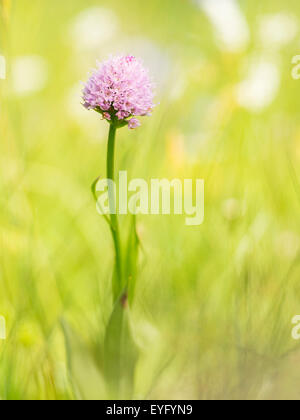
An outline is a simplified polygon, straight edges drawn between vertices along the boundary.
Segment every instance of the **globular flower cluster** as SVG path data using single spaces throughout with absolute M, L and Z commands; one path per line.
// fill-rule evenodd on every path
M 106 120 L 111 121 L 117 121 L 121 125 L 127 125 L 131 129 L 135 129 L 141 125 L 136 116 L 145 116 L 150 115 L 154 107 L 153 99 L 154 99 L 153 85 L 148 72 L 143 65 L 141 61 L 133 56 L 118 56 L 110 57 L 107 61 L 98 64 L 98 69 L 94 71 L 84 87 L 83 96 L 84 106 L 88 109 L 92 109 L 101 113 Z

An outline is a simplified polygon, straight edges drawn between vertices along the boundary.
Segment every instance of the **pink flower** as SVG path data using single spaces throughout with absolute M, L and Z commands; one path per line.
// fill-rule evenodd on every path
M 111 120 L 111 116 L 108 112 L 104 112 L 103 115 L 104 118 L 110 121 Z
M 85 85 L 83 92 L 83 96 L 84 106 L 88 109 L 93 109 L 102 113 L 107 120 L 120 121 L 127 121 L 128 118 L 135 116 L 145 116 L 150 115 L 154 107 L 153 98 L 154 98 L 153 87 L 148 71 L 144 67 L 141 61 L 132 56 L 119 56 L 115 57 L 111 57 L 103 63 L 98 65 L 98 69 L 94 71 Z M 130 129 L 138 128 L 141 124 L 137 119 L 133 118 L 127 122 Z
M 129 129 L 133 129 L 137 128 L 141 126 L 141 124 L 139 120 L 135 118 L 133 118 L 129 120 L 128 125 Z

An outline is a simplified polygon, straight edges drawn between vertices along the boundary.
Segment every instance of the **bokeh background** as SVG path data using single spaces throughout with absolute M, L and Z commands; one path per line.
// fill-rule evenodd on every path
M 291 337 L 292 317 L 300 313 L 300 221 L 300 140 L 299 107 L 300 82 L 292 78 L 292 57 L 300 53 L 300 5 L 298 0 L 266 0 L 262 2 L 246 0 L 109 0 L 30 0 L 1 0 L 0 53 L 1 57 L 0 109 L 0 313 L 6 319 L 7 341 L 0 341 L 0 399 L 72 399 L 76 397 L 69 378 L 61 319 L 67 320 L 81 338 L 88 343 L 101 337 L 111 311 L 111 278 L 113 250 L 109 231 L 105 222 L 96 212 L 89 186 L 96 177 L 105 174 L 107 124 L 81 106 L 81 85 L 96 62 L 111 53 L 131 53 L 143 58 L 157 85 L 157 107 L 152 117 L 144 120 L 142 128 L 133 132 L 124 129 L 119 132 L 117 148 L 117 167 L 138 178 L 203 178 L 206 184 L 205 221 L 201 227 L 186 227 L 182 216 L 138 216 L 138 231 L 143 247 L 140 259 L 136 301 L 131 309 L 135 335 L 141 354 L 135 374 L 134 398 L 183 399 L 237 399 L 300 398 L 300 344 Z M 91 383 L 90 364 L 87 356 L 78 357 L 78 370 L 87 386 Z M 101 391 L 94 386 L 89 397 L 102 398 Z

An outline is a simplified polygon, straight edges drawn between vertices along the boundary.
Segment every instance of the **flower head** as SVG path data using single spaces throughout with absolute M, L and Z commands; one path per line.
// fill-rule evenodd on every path
M 118 121 L 120 126 L 127 125 L 131 129 L 139 127 L 141 123 L 137 119 L 131 117 L 150 115 L 154 107 L 153 98 L 154 98 L 153 87 L 148 71 L 144 67 L 141 61 L 134 57 L 135 56 L 121 56 L 111 57 L 103 63 L 98 63 L 98 69 L 94 71 L 84 87 L 83 94 L 84 106 L 88 109 L 93 109 L 102 114 L 104 118 L 110 121 Z

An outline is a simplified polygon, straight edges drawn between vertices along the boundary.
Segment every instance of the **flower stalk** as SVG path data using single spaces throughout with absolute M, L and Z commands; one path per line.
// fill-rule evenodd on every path
M 113 188 L 109 188 L 108 192 L 109 196 L 110 220 L 111 231 L 113 239 L 115 251 L 115 260 L 116 268 L 117 284 L 114 290 L 120 291 L 122 284 L 122 257 L 119 224 L 118 218 L 116 210 L 116 205 L 115 192 Z M 108 140 L 107 153 L 107 179 L 115 182 L 115 148 L 116 138 L 117 126 L 113 121 L 110 124 Z

